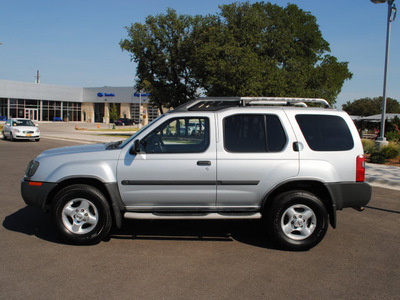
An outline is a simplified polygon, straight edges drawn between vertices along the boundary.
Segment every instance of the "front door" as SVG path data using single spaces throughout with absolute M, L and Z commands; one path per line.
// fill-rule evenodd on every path
M 168 210 L 190 209 L 197 210 L 206 209 L 216 205 L 216 160 L 215 123 L 206 116 L 196 115 L 197 116 L 174 117 L 164 120 L 161 125 L 140 137 L 140 152 L 136 155 L 129 153 L 129 148 L 122 152 L 117 171 L 119 189 L 123 200 L 128 209 L 164 208 Z

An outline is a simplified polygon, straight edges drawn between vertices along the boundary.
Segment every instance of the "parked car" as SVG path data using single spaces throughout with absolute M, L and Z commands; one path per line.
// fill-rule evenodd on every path
M 329 224 L 334 228 L 337 224 L 336 211 L 349 207 L 361 210 L 371 199 L 371 187 L 364 182 L 365 172 L 363 149 L 357 129 L 346 112 L 333 110 L 324 99 L 260 98 L 203 98 L 188 103 L 158 118 L 125 141 L 101 144 L 59 148 L 45 151 L 29 163 L 21 185 L 22 196 L 26 204 L 39 207 L 52 215 L 59 232 L 68 242 L 79 244 L 96 244 L 108 235 L 113 225 L 119 229 L 122 225 L 122 219 L 262 219 L 261 223 L 270 238 L 282 247 L 294 250 L 304 250 L 316 246 L 326 234 Z M 325 108 L 305 107 L 308 102 L 324 104 Z
M 113 123 L 118 126 L 133 125 L 135 124 L 134 120 L 126 118 L 120 118 Z
M 20 139 L 27 140 L 31 140 L 40 141 L 40 131 L 38 127 L 30 119 L 18 118 L 11 118 L 13 119 L 8 119 L 4 125 L 2 132 L 4 140 L 8 139 L 12 141 Z

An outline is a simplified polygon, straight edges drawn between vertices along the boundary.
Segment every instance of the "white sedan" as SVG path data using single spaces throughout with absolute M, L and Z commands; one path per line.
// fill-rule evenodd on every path
M 8 119 L 4 125 L 2 132 L 3 136 L 3 139 L 10 139 L 11 141 L 15 139 L 32 139 L 36 141 L 40 141 L 40 131 L 34 123 L 30 119 L 16 118 L 11 118 L 13 119 Z

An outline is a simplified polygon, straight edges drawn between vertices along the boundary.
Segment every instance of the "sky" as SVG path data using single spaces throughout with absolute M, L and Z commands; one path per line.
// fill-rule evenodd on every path
M 130 61 L 129 53 L 120 49 L 119 42 L 127 37 L 127 26 L 137 22 L 144 23 L 146 16 L 166 13 L 167 8 L 175 9 L 179 14 L 200 15 L 215 14 L 219 12 L 219 5 L 229 4 L 235 1 L 204 0 L 200 1 L 188 0 L 78 0 L 63 1 L 59 0 L 2 0 L 0 14 L 0 72 L 0 79 L 13 81 L 34 82 L 37 71 L 40 70 L 40 83 L 81 87 L 124 86 L 133 86 L 135 82 L 136 65 Z M 330 45 L 332 55 L 337 57 L 339 61 L 349 62 L 349 68 L 353 75 L 352 79 L 345 82 L 335 105 L 340 109 L 345 102 L 365 97 L 375 97 L 382 96 L 384 71 L 387 17 L 388 4 L 375 4 L 368 0 L 297 0 L 287 1 L 269 1 L 282 6 L 292 3 L 315 16 L 323 37 Z M 400 16 L 392 23 L 387 96 L 400 101 Z M 395 0 L 394 4 L 400 5 L 400 0 Z

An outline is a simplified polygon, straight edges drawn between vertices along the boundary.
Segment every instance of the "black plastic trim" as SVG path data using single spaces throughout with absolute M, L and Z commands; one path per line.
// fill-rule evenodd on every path
M 115 224 L 117 228 L 121 228 L 122 226 L 122 215 L 121 211 L 125 211 L 125 207 L 120 195 L 117 183 L 106 183 L 105 186 L 110 196 L 111 204 L 114 213 L 115 219 Z
M 258 185 L 260 181 L 253 180 L 255 181 L 189 181 L 183 180 L 179 181 L 165 181 L 159 180 L 161 181 L 153 180 L 125 180 L 121 181 L 122 186 L 123 185 L 149 185 L 153 186 L 160 185 L 166 185 L 170 186 L 181 185 L 232 185 L 238 186 L 236 185 Z
M 45 211 L 45 201 L 50 192 L 57 186 L 57 183 L 42 182 L 42 186 L 30 185 L 29 184 L 30 181 L 23 179 L 21 183 L 21 195 L 24 201 L 27 205 L 35 206 L 40 208 Z
M 334 203 L 336 204 L 336 210 L 340 210 L 344 208 L 351 207 L 361 207 L 366 206 L 369 202 L 371 198 L 372 194 L 372 188 L 368 183 L 364 182 L 345 182 L 341 183 L 329 183 L 325 184 L 330 193 Z

